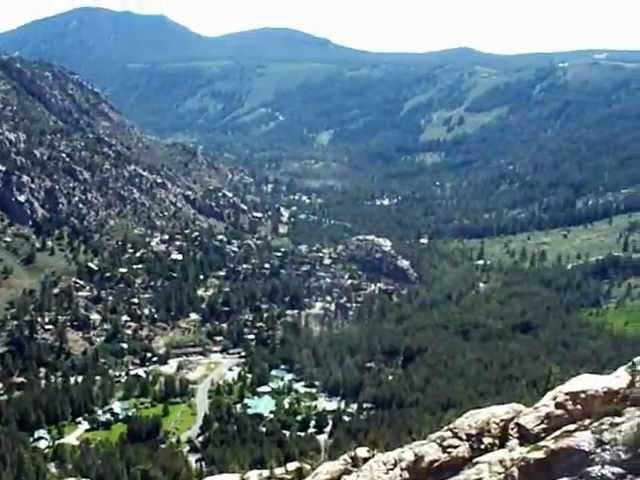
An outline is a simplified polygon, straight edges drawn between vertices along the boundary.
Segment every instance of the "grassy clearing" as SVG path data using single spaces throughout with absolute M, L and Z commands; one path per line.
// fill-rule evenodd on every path
M 4 247 L 0 247 L 0 269 L 6 267 L 12 271 L 8 278 L 3 277 L 0 283 L 0 311 L 4 310 L 10 302 L 15 300 L 23 291 L 38 288 L 41 280 L 45 275 L 54 273 L 61 274 L 71 274 L 73 270 L 72 266 L 66 260 L 63 253 L 59 250 L 52 256 L 47 252 L 38 252 L 35 261 L 30 266 L 25 266 L 17 256 Z
M 126 434 L 127 429 L 127 425 L 123 423 L 115 423 L 107 430 L 101 430 L 91 431 L 86 433 L 82 435 L 81 440 L 87 440 L 92 443 L 108 442 L 113 444 L 117 443 L 122 434 Z
M 471 101 L 492 89 L 501 85 L 507 82 L 509 78 L 500 72 L 491 68 L 476 66 L 474 69 L 472 79 L 472 87 L 468 95 L 466 105 L 468 105 Z
M 483 126 L 495 121 L 497 118 L 506 113 L 507 107 L 501 107 L 489 111 L 476 113 L 468 112 L 463 110 L 451 111 L 443 111 L 439 112 L 432 122 L 427 125 L 421 137 L 422 142 L 440 139 L 447 140 L 463 134 L 472 133 Z M 459 125 L 455 124 L 460 117 L 464 117 L 464 123 Z M 450 121 L 450 126 L 445 122 Z
M 403 116 L 414 108 L 420 105 L 429 101 L 434 95 L 435 91 L 430 91 L 425 93 L 420 94 L 406 101 L 401 112 L 400 116 Z
M 178 438 L 189 430 L 196 420 L 196 413 L 195 406 L 191 402 L 169 406 L 170 414 L 162 420 L 163 429 L 168 436 Z
M 615 332 L 630 334 L 640 334 L 640 304 L 631 304 L 609 310 L 606 314 L 606 318 L 608 323 Z
M 548 259 L 552 261 L 560 254 L 569 263 L 587 259 L 592 259 L 612 253 L 621 253 L 623 246 L 622 240 L 631 222 L 640 221 L 640 212 L 612 217 L 611 221 L 607 220 L 599 221 L 587 226 L 566 227 L 551 230 L 530 232 L 516 235 L 495 237 L 485 240 L 485 258 L 495 261 L 511 259 L 515 252 L 516 259 L 519 252 L 524 246 L 529 253 L 534 252 L 546 251 Z M 640 234 L 633 232 L 630 236 L 630 249 L 640 246 Z M 464 242 L 468 245 L 478 248 L 481 242 L 477 239 Z
M 187 402 L 177 403 L 168 405 L 169 412 L 167 416 L 163 417 L 162 416 L 164 408 L 163 404 L 153 404 L 148 400 L 138 400 L 135 402 L 137 414 L 144 417 L 158 416 L 162 418 L 162 429 L 166 438 L 171 439 L 178 438 L 187 431 L 194 424 L 196 417 L 196 412 L 195 407 L 191 401 Z M 107 442 L 116 443 L 122 434 L 126 434 L 127 430 L 127 425 L 122 422 L 113 424 L 109 429 L 91 431 L 82 435 L 82 440 L 87 440 L 92 443 Z
M 247 95 L 243 106 L 228 117 L 225 121 L 236 120 L 250 113 L 254 110 L 274 99 L 278 91 L 283 90 L 295 89 L 307 81 L 321 79 L 337 70 L 334 66 L 316 63 L 273 63 L 266 66 L 256 66 L 255 78 Z
M 180 436 L 187 431 L 194 424 L 196 417 L 196 412 L 195 407 L 192 402 L 183 402 L 185 403 L 169 404 L 169 413 L 166 417 L 162 417 L 162 428 L 166 436 L 170 438 Z M 163 405 L 158 404 L 138 411 L 141 416 L 162 416 L 163 409 Z
M 611 329 L 614 333 L 622 335 L 640 335 L 640 303 L 636 302 L 608 308 L 602 311 L 591 311 L 587 313 L 588 317 L 600 322 L 605 322 Z

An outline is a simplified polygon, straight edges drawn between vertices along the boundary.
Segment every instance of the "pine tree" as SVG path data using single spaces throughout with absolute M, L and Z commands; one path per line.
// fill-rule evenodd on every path
M 528 255 L 526 247 L 523 245 L 521 248 L 519 255 L 519 263 L 523 265 L 525 264 L 528 258 Z

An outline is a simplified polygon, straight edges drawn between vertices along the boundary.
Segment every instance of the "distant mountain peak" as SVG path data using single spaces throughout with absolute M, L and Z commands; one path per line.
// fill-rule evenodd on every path
M 116 11 L 95 7 L 83 7 L 29 23 L 12 31 L 0 34 L 0 50 L 9 53 L 18 53 L 29 58 L 44 59 L 63 64 L 91 78 L 95 77 L 96 69 L 107 70 L 133 63 L 165 63 L 223 59 L 241 60 L 251 59 L 287 61 L 307 60 L 331 62 L 338 57 L 343 58 L 353 56 L 355 50 L 333 44 L 329 40 L 288 28 L 264 28 L 212 37 L 202 36 L 163 15 L 142 15 L 126 11 Z
M 14 31 L 25 29 L 31 26 L 41 24 L 51 24 L 82 20 L 89 20 L 93 21 L 97 20 L 114 19 L 135 19 L 141 21 L 146 21 L 156 19 L 160 19 L 167 22 L 175 23 L 164 15 L 157 15 L 139 14 L 131 11 L 123 10 L 113 10 L 101 7 L 86 6 L 73 9 L 42 18 L 34 20 L 13 30 Z

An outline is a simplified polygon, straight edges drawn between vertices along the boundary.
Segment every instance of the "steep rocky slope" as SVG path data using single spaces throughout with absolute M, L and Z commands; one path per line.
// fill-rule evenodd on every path
M 116 222 L 131 222 L 140 227 L 158 229 L 168 221 L 176 222 L 188 218 L 207 221 L 198 211 L 205 211 L 194 200 L 209 188 L 218 187 L 228 179 L 228 172 L 219 167 L 195 149 L 175 144 L 164 144 L 145 137 L 122 117 L 96 90 L 82 80 L 58 66 L 28 61 L 15 57 L 1 57 L 0 63 L 0 209 L 11 221 L 39 230 L 58 227 L 62 225 L 87 231 L 100 231 Z
M 362 447 L 346 454 L 337 460 L 323 464 L 309 476 L 309 480 L 445 480 L 491 480 L 495 479 L 524 480 L 630 480 L 640 475 L 640 397 L 638 393 L 640 370 L 640 358 L 608 375 L 585 374 L 574 378 L 546 394 L 539 402 L 530 407 L 518 404 L 499 405 L 470 411 L 445 428 L 420 441 L 389 452 L 373 454 L 369 449 Z

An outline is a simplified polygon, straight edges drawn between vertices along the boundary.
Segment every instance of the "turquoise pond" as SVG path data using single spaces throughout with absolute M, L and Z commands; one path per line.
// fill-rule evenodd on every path
M 275 410 L 276 404 L 275 400 L 269 395 L 265 395 L 261 396 L 258 396 L 247 399 L 244 402 L 247 407 L 247 414 L 258 414 L 264 416 L 268 416 Z

